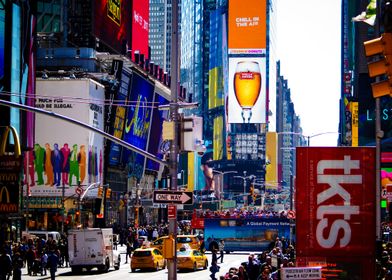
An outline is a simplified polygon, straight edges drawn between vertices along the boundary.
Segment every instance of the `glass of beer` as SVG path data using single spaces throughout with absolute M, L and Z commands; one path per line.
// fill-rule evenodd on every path
M 242 109 L 242 114 L 243 122 L 250 122 L 252 114 L 252 109 L 256 102 L 258 98 L 260 93 L 261 83 L 261 77 L 260 70 L 258 62 L 254 61 L 241 61 L 237 63 L 235 72 L 234 81 L 234 89 L 236 98 L 238 102 Z

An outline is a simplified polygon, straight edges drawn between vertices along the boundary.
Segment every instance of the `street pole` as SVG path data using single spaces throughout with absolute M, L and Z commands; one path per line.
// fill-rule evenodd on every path
M 169 168 L 170 172 L 169 172 L 171 179 L 170 190 L 175 191 L 177 190 L 178 154 L 178 99 L 179 77 L 179 66 L 178 51 L 179 47 L 178 28 L 178 0 L 172 0 L 171 43 L 171 91 L 172 101 L 170 105 L 170 113 L 171 119 L 174 123 L 174 134 L 170 146 Z M 172 259 L 168 259 L 167 265 L 168 267 L 168 280 L 177 280 L 177 266 L 176 249 L 174 249 L 174 255 Z M 177 210 L 175 205 L 175 213 L 174 218 L 169 218 L 169 234 L 174 240 L 174 248 L 176 248 L 177 224 Z
M 61 229 L 61 233 L 64 234 L 64 227 L 65 211 L 65 184 L 63 181 L 62 186 L 62 218 Z

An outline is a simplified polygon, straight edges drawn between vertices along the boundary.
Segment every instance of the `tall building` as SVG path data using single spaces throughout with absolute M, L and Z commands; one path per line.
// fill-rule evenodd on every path
M 158 65 L 162 68 L 164 72 L 170 73 L 171 45 L 171 23 L 172 19 L 171 6 L 171 0 L 150 0 L 150 6 L 149 13 L 150 17 L 149 30 L 149 44 L 151 51 L 151 60 L 154 64 Z

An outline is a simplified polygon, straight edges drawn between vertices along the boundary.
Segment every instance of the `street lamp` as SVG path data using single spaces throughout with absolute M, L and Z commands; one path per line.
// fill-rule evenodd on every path
M 220 181 L 220 176 L 218 176 L 219 184 L 218 183 L 219 189 L 219 193 L 217 195 L 219 196 L 217 197 L 219 200 L 219 208 L 221 211 L 222 207 L 222 202 L 224 190 L 224 175 L 227 174 L 232 173 L 236 174 L 239 172 L 235 171 L 224 171 L 224 172 L 216 170 L 213 170 L 213 173 L 216 173 L 222 176 L 222 181 Z
M 248 195 L 246 191 L 246 180 L 248 179 L 252 180 L 256 177 L 253 175 L 246 176 L 247 172 L 248 171 L 243 171 L 243 175 L 245 176 L 234 176 L 234 178 L 238 178 L 243 179 L 243 184 L 244 206 L 247 206 L 247 201 Z

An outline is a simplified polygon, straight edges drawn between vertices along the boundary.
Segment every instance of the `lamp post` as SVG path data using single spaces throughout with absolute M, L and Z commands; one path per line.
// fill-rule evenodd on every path
M 244 205 L 245 207 L 248 206 L 247 199 L 248 199 L 248 195 L 246 191 L 246 180 L 250 179 L 251 180 L 255 178 L 255 176 L 253 175 L 246 176 L 247 172 L 248 171 L 243 171 L 243 175 L 245 176 L 234 176 L 234 178 L 239 178 L 243 179 L 243 191 Z
M 239 172 L 235 171 L 224 171 L 224 172 L 216 170 L 213 170 L 213 173 L 218 173 L 216 174 L 222 175 L 222 181 L 219 180 L 219 198 L 218 196 L 219 202 L 219 208 L 221 211 L 222 207 L 222 202 L 224 190 L 224 175 L 227 174 L 232 173 L 236 174 Z M 218 177 L 219 179 L 221 178 L 219 177 Z

